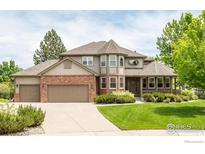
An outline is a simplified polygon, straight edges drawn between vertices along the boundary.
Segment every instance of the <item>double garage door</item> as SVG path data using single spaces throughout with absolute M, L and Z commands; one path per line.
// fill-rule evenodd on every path
M 89 95 L 88 86 L 86 85 L 48 85 L 47 90 L 48 90 L 47 92 L 48 102 L 88 102 L 89 100 Z M 40 85 L 20 85 L 20 101 L 23 102 L 40 102 Z

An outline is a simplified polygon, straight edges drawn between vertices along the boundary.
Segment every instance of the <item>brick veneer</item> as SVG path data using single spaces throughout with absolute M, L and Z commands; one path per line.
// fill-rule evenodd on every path
M 20 102 L 20 94 L 19 93 L 15 93 L 14 96 L 14 102 Z
M 107 80 L 106 84 L 107 82 L 106 87 L 107 85 L 106 89 L 101 89 L 100 84 L 100 78 L 99 81 L 99 87 L 100 91 L 99 89 L 100 94 L 104 94 L 111 93 L 113 91 L 125 91 L 125 89 L 123 89 L 119 88 L 119 77 L 124 77 L 122 76 L 117 76 L 111 75 L 113 76 L 100 76 L 102 77 L 106 77 L 106 82 Z M 115 89 L 110 89 L 109 86 L 110 84 L 109 77 L 116 77 L 117 79 L 117 88 Z M 124 85 L 125 87 L 125 83 L 124 81 Z
M 55 75 L 57 76 L 41 76 L 40 83 L 41 102 L 48 102 L 47 90 L 47 86 L 50 85 L 88 85 L 89 89 L 89 100 L 90 102 L 94 101 L 94 97 L 96 96 L 96 77 L 93 75 L 81 75 L 63 76 L 59 76 Z

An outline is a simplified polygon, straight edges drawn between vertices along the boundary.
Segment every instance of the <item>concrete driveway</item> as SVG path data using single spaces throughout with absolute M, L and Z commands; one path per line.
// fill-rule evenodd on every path
M 95 105 L 96 104 L 90 103 L 33 103 L 31 104 L 40 107 L 44 110 L 46 111 L 46 117 L 44 122 L 42 126 L 44 130 L 46 135 L 96 135 L 93 133 L 114 132 L 120 132 L 120 130 L 100 114 Z

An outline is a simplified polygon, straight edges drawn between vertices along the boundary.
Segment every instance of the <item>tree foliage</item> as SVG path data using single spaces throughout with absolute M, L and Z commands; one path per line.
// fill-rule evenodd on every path
M 13 82 L 14 78 L 12 77 L 12 73 L 13 74 L 21 70 L 22 69 L 18 67 L 15 63 L 15 61 L 11 60 L 9 61 L 3 61 L 1 65 L 0 63 L 0 82 Z
M 173 45 L 174 53 L 174 68 L 176 72 L 178 75 L 180 82 L 188 85 L 192 87 L 200 88 L 204 90 L 205 90 L 205 11 L 204 11 L 197 17 L 192 19 L 192 20 L 187 29 L 184 33 L 182 37 Z
M 172 22 L 168 22 L 163 30 L 163 34 L 159 37 L 157 39 L 156 46 L 157 44 L 157 49 L 160 50 L 160 54 L 156 57 L 156 60 L 162 61 L 162 62 L 171 67 L 173 67 L 173 44 L 178 41 L 177 40 L 181 38 L 183 34 L 187 29 L 193 18 L 191 13 L 184 13 L 186 14 L 182 14 L 180 20 L 172 20 Z
M 66 51 L 66 49 L 61 39 L 58 35 L 54 29 L 50 30 L 52 31 L 48 31 L 44 37 L 44 40 L 40 42 L 40 49 L 37 49 L 33 57 L 34 64 L 36 65 L 47 60 L 54 59 L 58 59 L 60 54 Z

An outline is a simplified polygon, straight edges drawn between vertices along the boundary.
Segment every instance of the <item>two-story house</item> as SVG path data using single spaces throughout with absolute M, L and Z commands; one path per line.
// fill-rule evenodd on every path
M 78 47 L 64 53 L 62 53 L 58 60 L 50 60 L 19 72 L 14 75 L 16 87 L 15 94 L 15 102 L 22 102 L 92 102 L 97 94 L 106 94 L 118 90 L 122 91 L 127 90 L 135 94 L 136 97 L 140 97 L 142 93 L 158 91 L 171 93 L 176 91 L 176 76 L 172 69 L 141 54 L 122 47 L 120 46 L 112 40 L 108 41 L 92 42 L 91 43 Z

